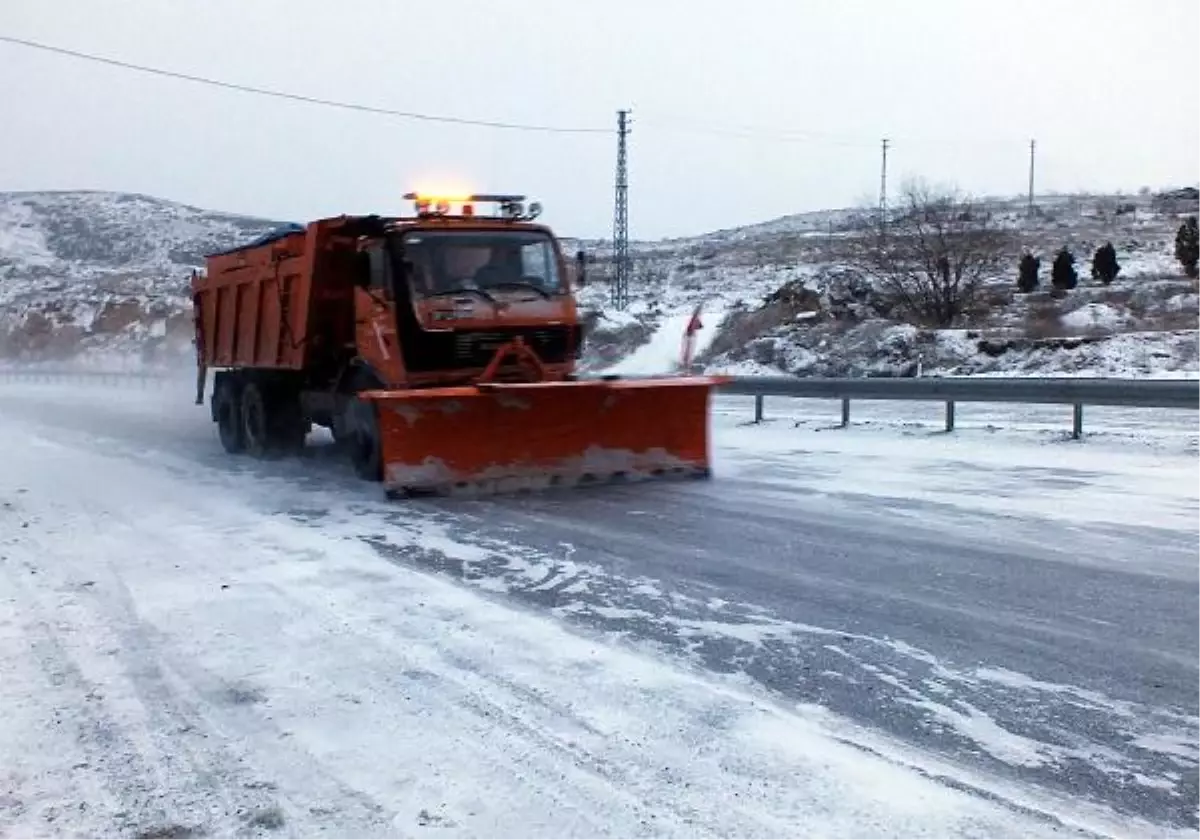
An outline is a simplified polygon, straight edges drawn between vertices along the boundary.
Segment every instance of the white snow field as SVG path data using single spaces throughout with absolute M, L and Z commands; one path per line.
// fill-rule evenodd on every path
M 259 463 L 224 455 L 184 376 L 178 388 L 0 383 L 0 836 L 253 836 L 572 837 L 600 836 L 1195 836 L 1195 831 L 1151 822 L 1015 780 L 971 770 L 811 705 L 787 704 L 736 674 L 721 676 L 647 646 L 589 632 L 508 599 L 500 587 L 474 586 L 382 556 L 371 541 L 406 533 L 412 547 L 466 566 L 490 553 L 447 532 L 447 510 L 391 503 L 328 460 Z M 893 406 L 849 430 L 830 431 L 837 406 L 770 402 L 767 423 L 753 427 L 746 401 L 720 400 L 716 412 L 717 474 L 751 476 L 768 461 L 811 492 L 923 498 L 943 505 L 945 525 L 970 530 L 972 513 L 995 512 L 1071 523 L 1134 521 L 1187 533 L 1195 529 L 1198 501 L 1195 414 L 1116 414 L 1083 444 L 1062 440 L 1068 412 L 961 422 L 956 437 L 934 434 L 936 411 Z M 1035 500 L 978 487 L 979 470 L 1000 465 L 1077 470 L 1079 481 Z M 949 709 L 947 718 L 1016 764 L 1031 760 L 1028 745 Z M 1196 748 L 1162 733 L 1154 737 L 1192 767 Z M 1028 683 L 1021 674 L 994 669 L 974 678 Z M 927 481 L 935 465 L 968 466 Z
M 751 474 L 769 464 L 774 476 L 791 475 L 791 483 L 810 493 L 866 496 L 881 502 L 923 500 L 945 510 L 938 527 L 951 527 L 965 515 L 980 513 L 1010 515 L 1027 521 L 1043 519 L 1083 526 L 1090 524 L 1145 526 L 1194 531 L 1200 514 L 1200 429 L 1196 411 L 1084 407 L 1084 440 L 1071 440 L 1071 406 L 957 403 L 954 434 L 944 433 L 944 403 L 852 400 L 850 429 L 839 429 L 841 401 L 766 398 L 763 424 L 753 424 L 753 397 L 721 397 L 716 400 L 717 435 L 714 455 L 717 469 L 728 476 Z M 924 509 L 922 517 L 939 515 Z

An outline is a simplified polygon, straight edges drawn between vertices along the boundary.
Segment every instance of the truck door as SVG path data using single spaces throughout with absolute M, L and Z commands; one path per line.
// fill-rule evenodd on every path
M 360 263 L 360 270 L 366 269 L 369 275 L 355 286 L 356 347 L 359 355 L 390 385 L 402 385 L 405 380 L 405 371 L 397 334 L 391 263 L 382 245 L 368 248 L 366 264 Z

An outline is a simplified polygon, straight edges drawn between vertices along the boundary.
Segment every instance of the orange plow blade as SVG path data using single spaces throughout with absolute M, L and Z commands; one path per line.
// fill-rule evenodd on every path
M 684 377 L 643 380 L 612 380 L 502 384 L 406 391 L 377 391 L 362 395 L 377 403 L 385 484 L 390 494 L 431 493 L 491 493 L 627 479 L 709 475 L 709 398 L 713 387 L 724 380 L 714 377 Z

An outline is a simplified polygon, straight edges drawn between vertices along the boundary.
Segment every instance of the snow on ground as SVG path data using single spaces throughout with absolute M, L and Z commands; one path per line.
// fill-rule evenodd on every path
M 930 773 L 1119 837 L 1162 832 L 967 774 L 859 730 L 817 709 L 785 710 L 747 685 L 705 677 L 646 652 L 571 633 L 555 622 L 383 560 L 360 540 L 376 506 L 345 486 L 301 492 L 289 482 L 144 450 L 127 439 L 189 439 L 183 430 L 198 428 L 202 445 L 216 451 L 209 427 L 181 394 L 128 390 L 114 394 L 76 386 L 0 384 L 0 434 L 11 444 L 0 490 L 0 597 L 11 609 L 0 620 L 0 703 L 7 725 L 0 741 L 0 829 L 21 837 L 201 826 L 222 833 L 282 826 L 298 835 L 413 836 L 435 828 L 440 836 L 1034 836 L 1046 827 L 927 778 Z M 782 458 L 818 490 L 904 496 L 917 490 L 915 478 L 933 479 L 932 497 L 962 509 L 996 509 L 994 493 L 971 492 L 974 475 L 1009 465 L 1046 467 L 1049 434 L 1027 423 L 992 434 L 965 424 L 961 444 L 893 422 L 832 433 L 802 423 L 835 406 L 790 402 L 769 402 L 770 424 L 749 427 L 746 402 L 721 399 L 716 427 L 720 474 L 751 474 L 762 457 Z M 1187 498 L 1186 470 L 1139 439 L 1099 441 L 1105 462 L 1123 446 L 1128 457 L 1103 475 L 1072 475 L 1072 456 L 1056 464 L 1086 516 L 1110 516 L 1106 484 L 1134 477 L 1161 525 L 1187 527 L 1191 521 L 1165 503 Z M 924 707 L 1005 761 L 1037 766 L 1047 749 L 1010 734 L 981 712 L 928 703 Z M 417 547 L 470 561 L 483 555 L 419 514 L 403 517 Z M 25 406 L 76 407 L 67 428 L 32 421 Z M 1151 732 L 1141 742 L 1179 756 L 1196 745 L 1182 734 Z M 742 625 L 732 628 L 764 640 L 816 629 Z M 1033 683 L 1019 673 L 981 672 L 941 678 Z M 312 508 L 326 509 L 316 528 L 297 524 Z M 125 445 L 106 437 L 122 422 L 129 426 Z M 1165 447 L 1176 454 L 1187 445 L 1181 434 Z M 1070 506 L 1049 498 L 1050 516 Z M 712 621 L 689 632 L 719 631 Z
M 938 330 L 935 346 L 925 361 L 924 372 L 928 375 L 1068 376 L 1104 378 L 1197 378 L 1200 374 L 1197 368 L 1197 331 L 1191 330 L 1117 333 L 1096 341 L 1038 342 L 1019 342 L 997 354 L 994 342 L 982 342 L 970 330 Z M 1091 324 L 1098 308 L 1085 307 L 1080 318 Z
M 1173 370 L 1139 371 L 1133 374 L 1114 365 L 1117 369 L 1104 372 L 1091 368 L 1068 371 L 1030 371 L 1021 373 L 1021 378 L 1074 378 L 1087 379 L 1102 378 L 1148 380 L 1200 380 L 1200 370 Z M 1004 371 L 994 371 L 992 372 L 974 372 L 968 375 L 973 378 L 995 377 L 1000 378 L 1012 378 L 1012 373 Z
M 1117 253 L 1121 269 L 1119 279 L 1126 279 L 1134 277 L 1148 277 L 1171 276 L 1179 272 L 1179 265 L 1171 247 L 1156 247 L 1158 248 L 1138 249 L 1123 248 Z
M 54 257 L 47 247 L 44 232 L 38 227 L 33 209 L 25 204 L 5 202 L 0 198 L 0 255 L 7 261 L 22 261 L 31 266 L 45 266 L 53 263 Z
M 1143 525 L 1193 531 L 1200 511 L 1200 438 L 1196 411 L 1084 407 L 1084 440 L 1070 440 L 1071 408 L 1067 406 L 957 404 L 954 434 L 945 434 L 943 404 L 853 400 L 850 429 L 840 429 L 840 401 L 769 398 L 764 402 L 765 423 L 753 425 L 753 397 L 720 397 L 716 400 L 716 468 L 725 475 L 752 474 L 765 463 L 791 471 L 807 492 L 892 499 L 902 508 L 919 499 L 945 506 L 949 520 L 968 512 L 1051 519 L 1077 526 L 1092 524 Z M 797 456 L 785 468 L 777 464 L 782 451 Z
M 1125 318 L 1112 307 L 1101 303 L 1089 303 L 1077 309 L 1067 313 L 1060 318 L 1060 323 L 1065 327 L 1075 330 L 1098 330 L 1111 331 L 1117 329 L 1125 323 Z
M 705 367 L 706 373 L 732 376 L 777 376 L 788 375 L 783 370 L 772 366 L 763 364 L 750 360 L 741 360 L 743 361 L 712 364 Z
M 666 315 L 648 340 L 619 362 L 603 370 L 604 374 L 635 375 L 647 375 L 679 371 L 683 358 L 685 332 L 692 317 L 692 311 Z M 701 313 L 701 327 L 693 337 L 692 357 L 696 358 L 707 349 L 716 335 L 725 317 L 723 309 Z
M 42 425 L 15 411 L 0 412 L 0 438 L 9 443 L 0 484 L 0 674 L 1 831 L 16 835 L 132 834 L 143 835 L 430 836 L 1046 836 L 1065 833 L 1060 825 L 941 783 L 923 772 L 843 742 L 851 729 L 783 708 L 747 687 L 705 677 L 650 654 L 570 632 L 558 622 L 473 593 L 438 577 L 384 562 L 368 545 L 276 513 L 279 504 L 330 501 L 336 493 L 308 496 L 283 479 L 252 478 L 223 467 L 112 444 L 112 426 L 89 432 L 82 413 L 98 422 L 121 416 L 157 441 L 183 435 L 161 425 L 182 415 L 159 394 L 90 392 L 107 409 L 87 409 L 75 387 L 50 396 L 49 404 L 78 406 L 68 426 Z M 0 403 L 46 398 L 10 385 L 0 391 Z M 469 551 L 432 531 L 429 542 L 449 552 Z M 354 516 L 363 496 L 349 493 L 343 515 Z M 1151 830 L 1117 820 L 1126 832 Z

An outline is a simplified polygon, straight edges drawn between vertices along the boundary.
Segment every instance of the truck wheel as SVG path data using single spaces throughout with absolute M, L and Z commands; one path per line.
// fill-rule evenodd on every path
M 347 411 L 348 426 L 347 444 L 356 474 L 364 480 L 376 482 L 383 480 L 383 470 L 381 444 L 376 406 L 372 403 L 355 398 L 351 402 Z
M 227 453 L 238 454 L 244 451 L 245 447 L 240 401 L 236 390 L 228 384 L 224 384 L 213 393 L 214 406 L 220 442 Z
M 346 405 L 340 409 L 336 409 L 330 423 L 329 428 L 335 446 L 342 450 L 347 450 L 352 440 L 351 428 L 352 428 L 350 415 L 352 410 L 350 402 L 348 400 Z
M 282 420 L 283 424 L 279 432 L 278 445 L 281 452 L 290 455 L 299 455 L 304 449 L 307 436 L 310 430 L 308 423 L 296 416 L 289 416 Z
M 241 425 L 245 451 L 256 458 L 266 458 L 273 449 L 272 431 L 268 404 L 261 387 L 253 382 L 245 384 L 241 397 Z

